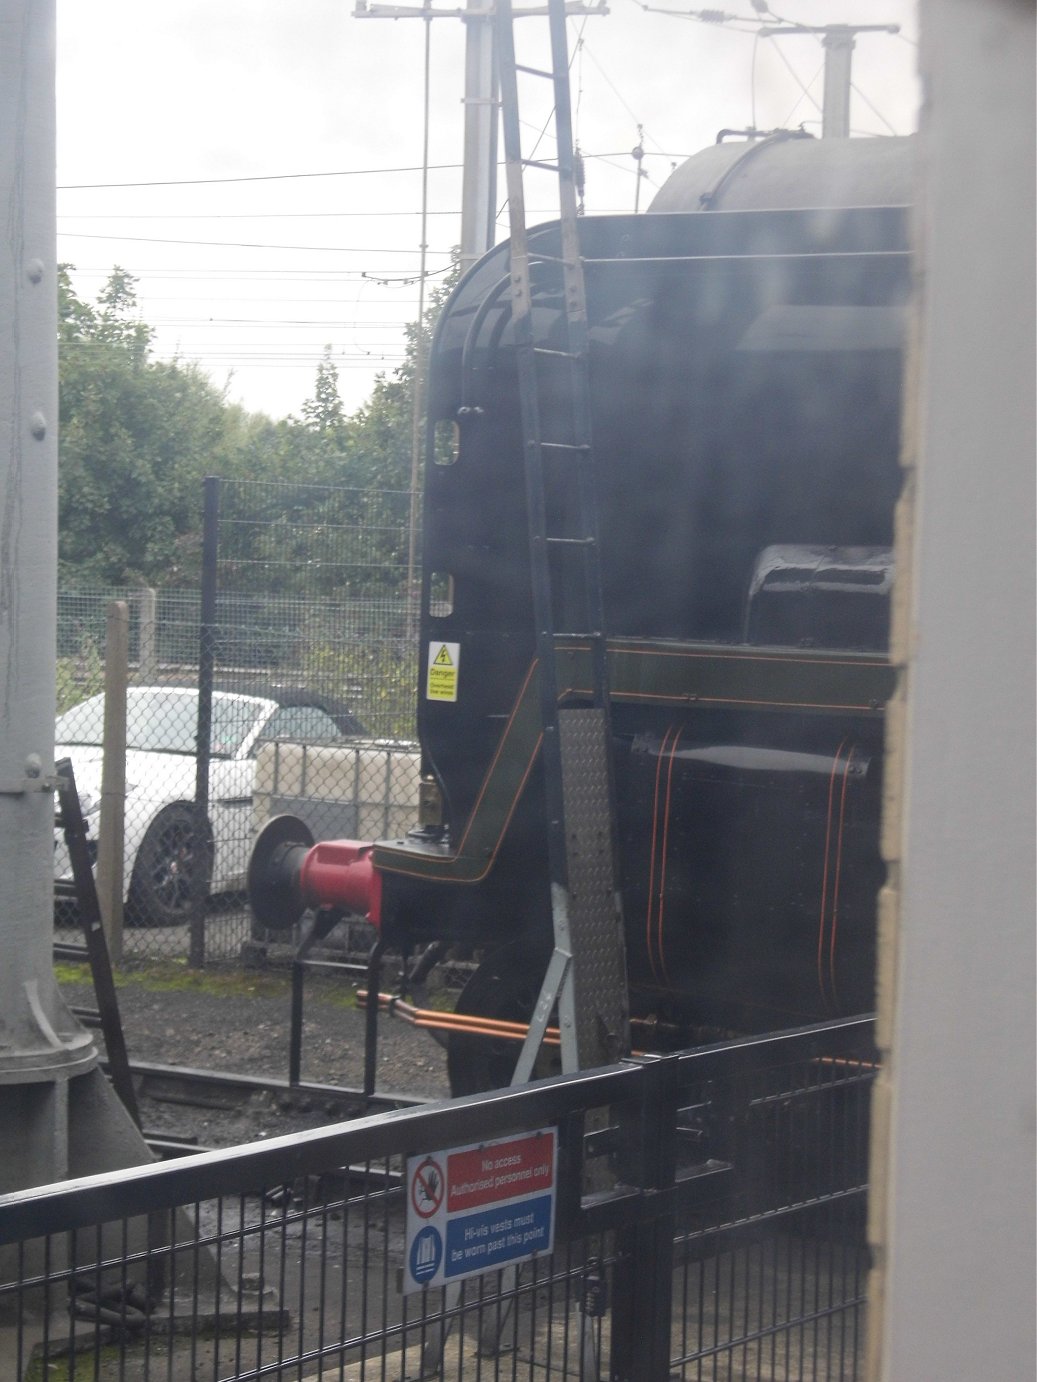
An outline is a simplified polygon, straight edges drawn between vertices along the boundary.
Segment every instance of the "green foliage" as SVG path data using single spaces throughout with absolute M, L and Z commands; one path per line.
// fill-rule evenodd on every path
M 155 361 L 149 359 L 151 332 L 137 317 L 133 278 L 116 267 L 94 306 L 84 304 L 75 296 L 65 269 L 59 280 L 60 430 L 59 500 L 61 576 L 66 584 L 176 584 L 197 573 L 201 477 L 220 468 L 241 418 L 194 364 Z
M 419 374 L 423 375 L 436 322 L 459 277 L 459 258 L 455 255 L 450 271 L 441 284 L 431 293 L 422 323 L 412 322 L 406 329 L 405 362 L 389 375 L 378 375 L 369 401 L 351 417 L 350 478 L 342 483 L 399 490 L 409 489 L 411 482 L 413 438 L 413 406 L 415 382 Z M 424 438 L 423 423 L 419 428 L 419 437 Z
M 274 576 L 268 589 L 304 594 L 400 593 L 406 581 L 414 422 L 413 392 L 438 314 L 457 277 L 457 267 L 432 295 L 422 323 L 408 327 L 405 362 L 390 375 L 378 376 L 368 403 L 347 416 L 338 391 L 338 375 L 328 347 L 318 365 L 313 392 L 298 417 L 275 421 L 228 403 L 197 366 L 187 361 L 155 361 L 151 356 L 152 329 L 140 319 L 134 277 L 116 265 L 94 304 L 82 301 L 73 290 L 67 265 L 59 270 L 60 437 L 60 578 L 66 588 L 98 584 L 180 586 L 198 582 L 201 556 L 201 482 L 206 475 L 261 481 L 294 482 L 310 488 L 290 508 L 253 524 L 240 561 L 267 562 Z M 331 548 L 347 534 L 362 534 L 360 555 L 345 562 Z
M 303 678 L 307 685 L 329 694 L 346 698 L 362 722 L 376 737 L 409 741 L 416 736 L 415 712 L 416 651 L 412 640 L 367 639 L 354 642 L 332 644 L 324 642 L 309 645 L 302 654 Z
M 56 712 L 60 715 L 81 701 L 104 691 L 104 667 L 101 655 L 94 639 L 87 635 L 83 637 L 78 656 L 58 657 L 56 671 Z
M 318 365 L 313 398 L 306 401 L 303 406 L 303 426 L 323 443 L 329 444 L 333 450 L 339 450 L 345 440 L 346 426 L 346 417 L 338 390 L 338 373 L 331 358 L 331 348 L 328 344 L 324 349 L 323 358 Z

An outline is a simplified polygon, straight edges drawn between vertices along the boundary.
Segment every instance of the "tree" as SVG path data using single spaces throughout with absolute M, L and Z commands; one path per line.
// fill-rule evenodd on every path
M 424 384 L 424 369 L 436 323 L 442 309 L 456 285 L 460 272 L 459 255 L 455 250 L 450 270 L 440 285 L 432 291 L 422 322 L 412 322 L 405 328 L 406 342 L 404 361 L 390 374 L 377 375 L 370 400 L 351 417 L 349 477 L 344 483 L 395 490 L 408 490 L 411 482 L 414 392 L 417 383 Z M 424 436 L 423 419 L 419 419 L 419 440 Z
M 297 418 L 275 421 L 232 405 L 193 362 L 154 360 L 151 355 L 152 329 L 140 319 L 134 277 L 116 265 L 94 304 L 76 296 L 67 265 L 59 270 L 60 438 L 60 564 L 64 584 L 178 584 L 197 580 L 201 550 L 201 481 L 205 475 L 297 482 L 306 487 L 285 511 L 273 512 L 285 497 L 274 489 L 254 502 L 269 509 L 241 535 L 243 562 L 277 557 L 279 588 L 303 591 L 312 576 L 326 592 L 402 589 L 406 572 L 408 492 L 411 484 L 414 386 L 438 313 L 456 278 L 456 264 L 449 280 L 433 294 L 423 322 L 408 327 L 405 361 L 390 375 L 378 376 L 369 402 L 347 417 L 338 391 L 338 373 L 328 346 L 318 364 L 313 393 Z M 348 531 L 363 532 L 362 555 L 344 562 L 335 556 Z
M 151 330 L 139 319 L 133 277 L 116 267 L 94 305 L 82 303 L 74 292 L 67 267 L 59 275 L 60 433 L 59 470 L 59 555 L 62 579 L 67 583 L 178 583 L 197 571 L 197 536 L 200 526 L 200 483 L 203 475 L 235 462 L 240 416 L 193 363 L 157 362 L 150 359 Z
M 303 424 L 307 431 L 325 440 L 341 445 L 346 427 L 346 419 L 338 388 L 338 373 L 331 357 L 331 345 L 325 345 L 322 359 L 318 365 L 313 397 L 302 405 Z

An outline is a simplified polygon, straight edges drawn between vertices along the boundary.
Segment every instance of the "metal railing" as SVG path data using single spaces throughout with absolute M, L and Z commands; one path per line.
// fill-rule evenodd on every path
M 0 1197 L 0 1357 L 11 1378 L 147 1379 L 388 1378 L 430 1376 L 540 1378 L 563 1374 L 654 1382 L 671 1378 L 850 1379 L 861 1375 L 868 1095 L 873 1072 L 870 1020 L 860 1019 L 718 1045 L 363 1120 L 273 1141 Z M 546 1129 L 558 1129 L 552 1251 L 448 1285 L 399 1289 L 415 1266 L 408 1244 L 408 1158 Z

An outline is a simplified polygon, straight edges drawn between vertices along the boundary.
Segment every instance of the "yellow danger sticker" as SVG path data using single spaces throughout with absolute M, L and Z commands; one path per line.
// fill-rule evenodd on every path
M 436 641 L 429 644 L 426 696 L 429 700 L 456 702 L 457 696 L 460 644 Z

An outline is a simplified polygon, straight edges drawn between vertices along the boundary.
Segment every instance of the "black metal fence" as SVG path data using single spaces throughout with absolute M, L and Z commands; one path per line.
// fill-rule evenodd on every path
M 581 1379 L 852 1379 L 861 1376 L 865 1272 L 864 1225 L 871 1023 L 862 1019 L 730 1043 L 342 1125 L 289 1138 L 0 1198 L 0 1350 L 15 1378 L 183 1380 L 285 1378 L 545 1377 L 578 1374 Z M 558 1129 L 554 1248 L 523 1264 L 490 1270 L 456 1284 L 400 1292 L 408 1271 L 417 1272 L 408 1247 L 406 1159 L 546 1128 Z

